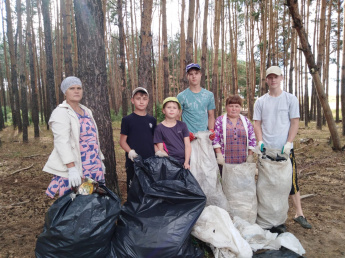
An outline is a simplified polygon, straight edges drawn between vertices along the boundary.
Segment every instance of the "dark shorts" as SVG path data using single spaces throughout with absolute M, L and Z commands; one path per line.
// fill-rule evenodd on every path
M 295 158 L 294 151 L 292 148 L 290 154 L 290 158 L 292 165 L 292 185 L 290 193 L 290 195 L 292 195 L 296 194 L 299 190 L 297 175 L 297 168 Z

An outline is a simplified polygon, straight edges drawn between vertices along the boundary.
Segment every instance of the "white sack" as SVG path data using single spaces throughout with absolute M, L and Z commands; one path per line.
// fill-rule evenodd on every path
M 275 250 L 279 250 L 281 246 L 280 242 L 276 240 L 278 234 L 276 233 L 272 233 L 268 230 L 265 230 L 261 228 L 258 224 L 251 224 L 241 218 L 236 216 L 235 218 L 234 216 L 234 225 L 239 231 L 241 235 L 249 244 L 254 252 L 261 249 Z
M 258 211 L 256 223 L 260 225 L 263 229 L 268 229 L 285 223 L 289 206 L 288 205 L 288 199 L 292 183 L 292 166 L 289 157 L 285 154 L 280 154 L 280 150 L 267 150 L 266 154 L 272 157 L 276 157 L 277 153 L 288 160 L 279 162 L 273 161 L 267 158 L 263 160 L 262 155 L 259 155 L 258 164 L 258 174 L 257 189 Z
M 280 234 L 277 238 L 277 239 L 281 245 L 287 248 L 300 255 L 301 255 L 305 254 L 305 250 L 298 239 L 292 234 L 288 232 L 287 232 Z
M 201 240 L 206 243 L 210 244 L 214 254 L 215 258 L 219 258 L 224 257 L 228 258 L 233 257 L 237 257 L 241 258 L 248 257 L 252 257 L 252 252 L 251 248 L 247 242 L 242 238 L 240 233 L 235 227 L 227 211 L 218 207 L 210 205 L 204 209 L 202 213 L 193 228 L 191 234 L 195 237 Z
M 246 162 L 241 164 L 226 164 L 223 166 L 222 179 L 222 185 L 224 193 L 228 201 L 230 211 L 230 215 L 233 217 L 237 216 L 247 221 L 252 224 L 255 223 L 257 215 L 257 207 L 256 184 L 255 180 L 256 164 L 254 163 L 248 163 Z
M 192 149 L 190 165 L 191 169 L 190 170 L 193 175 L 196 179 L 207 198 L 206 206 L 210 205 L 214 205 L 222 208 L 229 212 L 228 203 L 224 194 L 222 188 L 220 181 L 220 176 L 219 169 L 214 152 L 211 141 L 209 138 L 210 132 L 206 131 L 207 132 L 199 132 L 195 133 L 196 139 L 191 142 Z

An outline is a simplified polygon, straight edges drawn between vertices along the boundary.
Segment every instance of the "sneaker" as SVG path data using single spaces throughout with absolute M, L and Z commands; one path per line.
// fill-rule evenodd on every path
M 300 224 L 303 228 L 310 229 L 312 228 L 311 224 L 309 223 L 305 217 L 301 216 L 299 216 L 299 217 L 292 219 L 296 222 Z
M 272 227 L 269 231 L 272 233 L 278 233 L 278 235 L 283 233 L 287 232 L 287 229 L 285 225 L 286 224 L 282 224 L 276 227 Z

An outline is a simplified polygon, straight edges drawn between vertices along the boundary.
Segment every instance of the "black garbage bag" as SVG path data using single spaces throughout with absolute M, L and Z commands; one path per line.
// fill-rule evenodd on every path
M 141 157 L 135 158 L 135 174 L 128 194 L 127 201 L 123 206 L 118 221 L 114 236 L 112 241 L 114 256 L 121 257 L 202 257 L 203 255 L 200 249 L 192 245 L 190 238 L 190 233 L 192 228 L 205 206 L 206 202 L 206 198 L 198 183 L 189 170 L 184 169 L 176 160 L 170 157 L 151 157 L 143 161 Z
M 266 257 L 275 258 L 302 258 L 304 257 L 282 246 L 279 250 L 269 250 L 263 251 L 265 250 L 257 251 L 253 256 L 253 258 L 268 258 Z
M 104 196 L 96 193 L 89 195 L 79 195 L 72 201 L 70 194 L 66 194 L 54 202 L 47 212 L 45 218 L 45 223 L 43 231 L 38 237 L 35 251 L 36 257 L 108 257 L 111 253 L 111 239 L 115 229 L 117 219 L 121 209 L 121 202 L 119 198 L 105 186 L 99 186 L 107 192 Z

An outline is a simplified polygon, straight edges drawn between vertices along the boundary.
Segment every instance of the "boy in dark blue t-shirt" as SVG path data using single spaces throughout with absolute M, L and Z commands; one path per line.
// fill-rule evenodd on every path
M 154 131 L 156 126 L 156 119 L 153 117 L 147 114 L 146 108 L 147 108 L 149 100 L 149 95 L 146 89 L 141 87 L 139 87 L 133 90 L 132 95 L 131 101 L 135 108 L 133 113 L 127 116 L 122 118 L 120 136 L 120 145 L 126 152 L 126 162 L 127 186 L 127 193 L 128 191 L 134 175 L 134 166 L 133 159 L 139 155 L 144 159 L 155 155 L 155 152 L 153 140 Z

